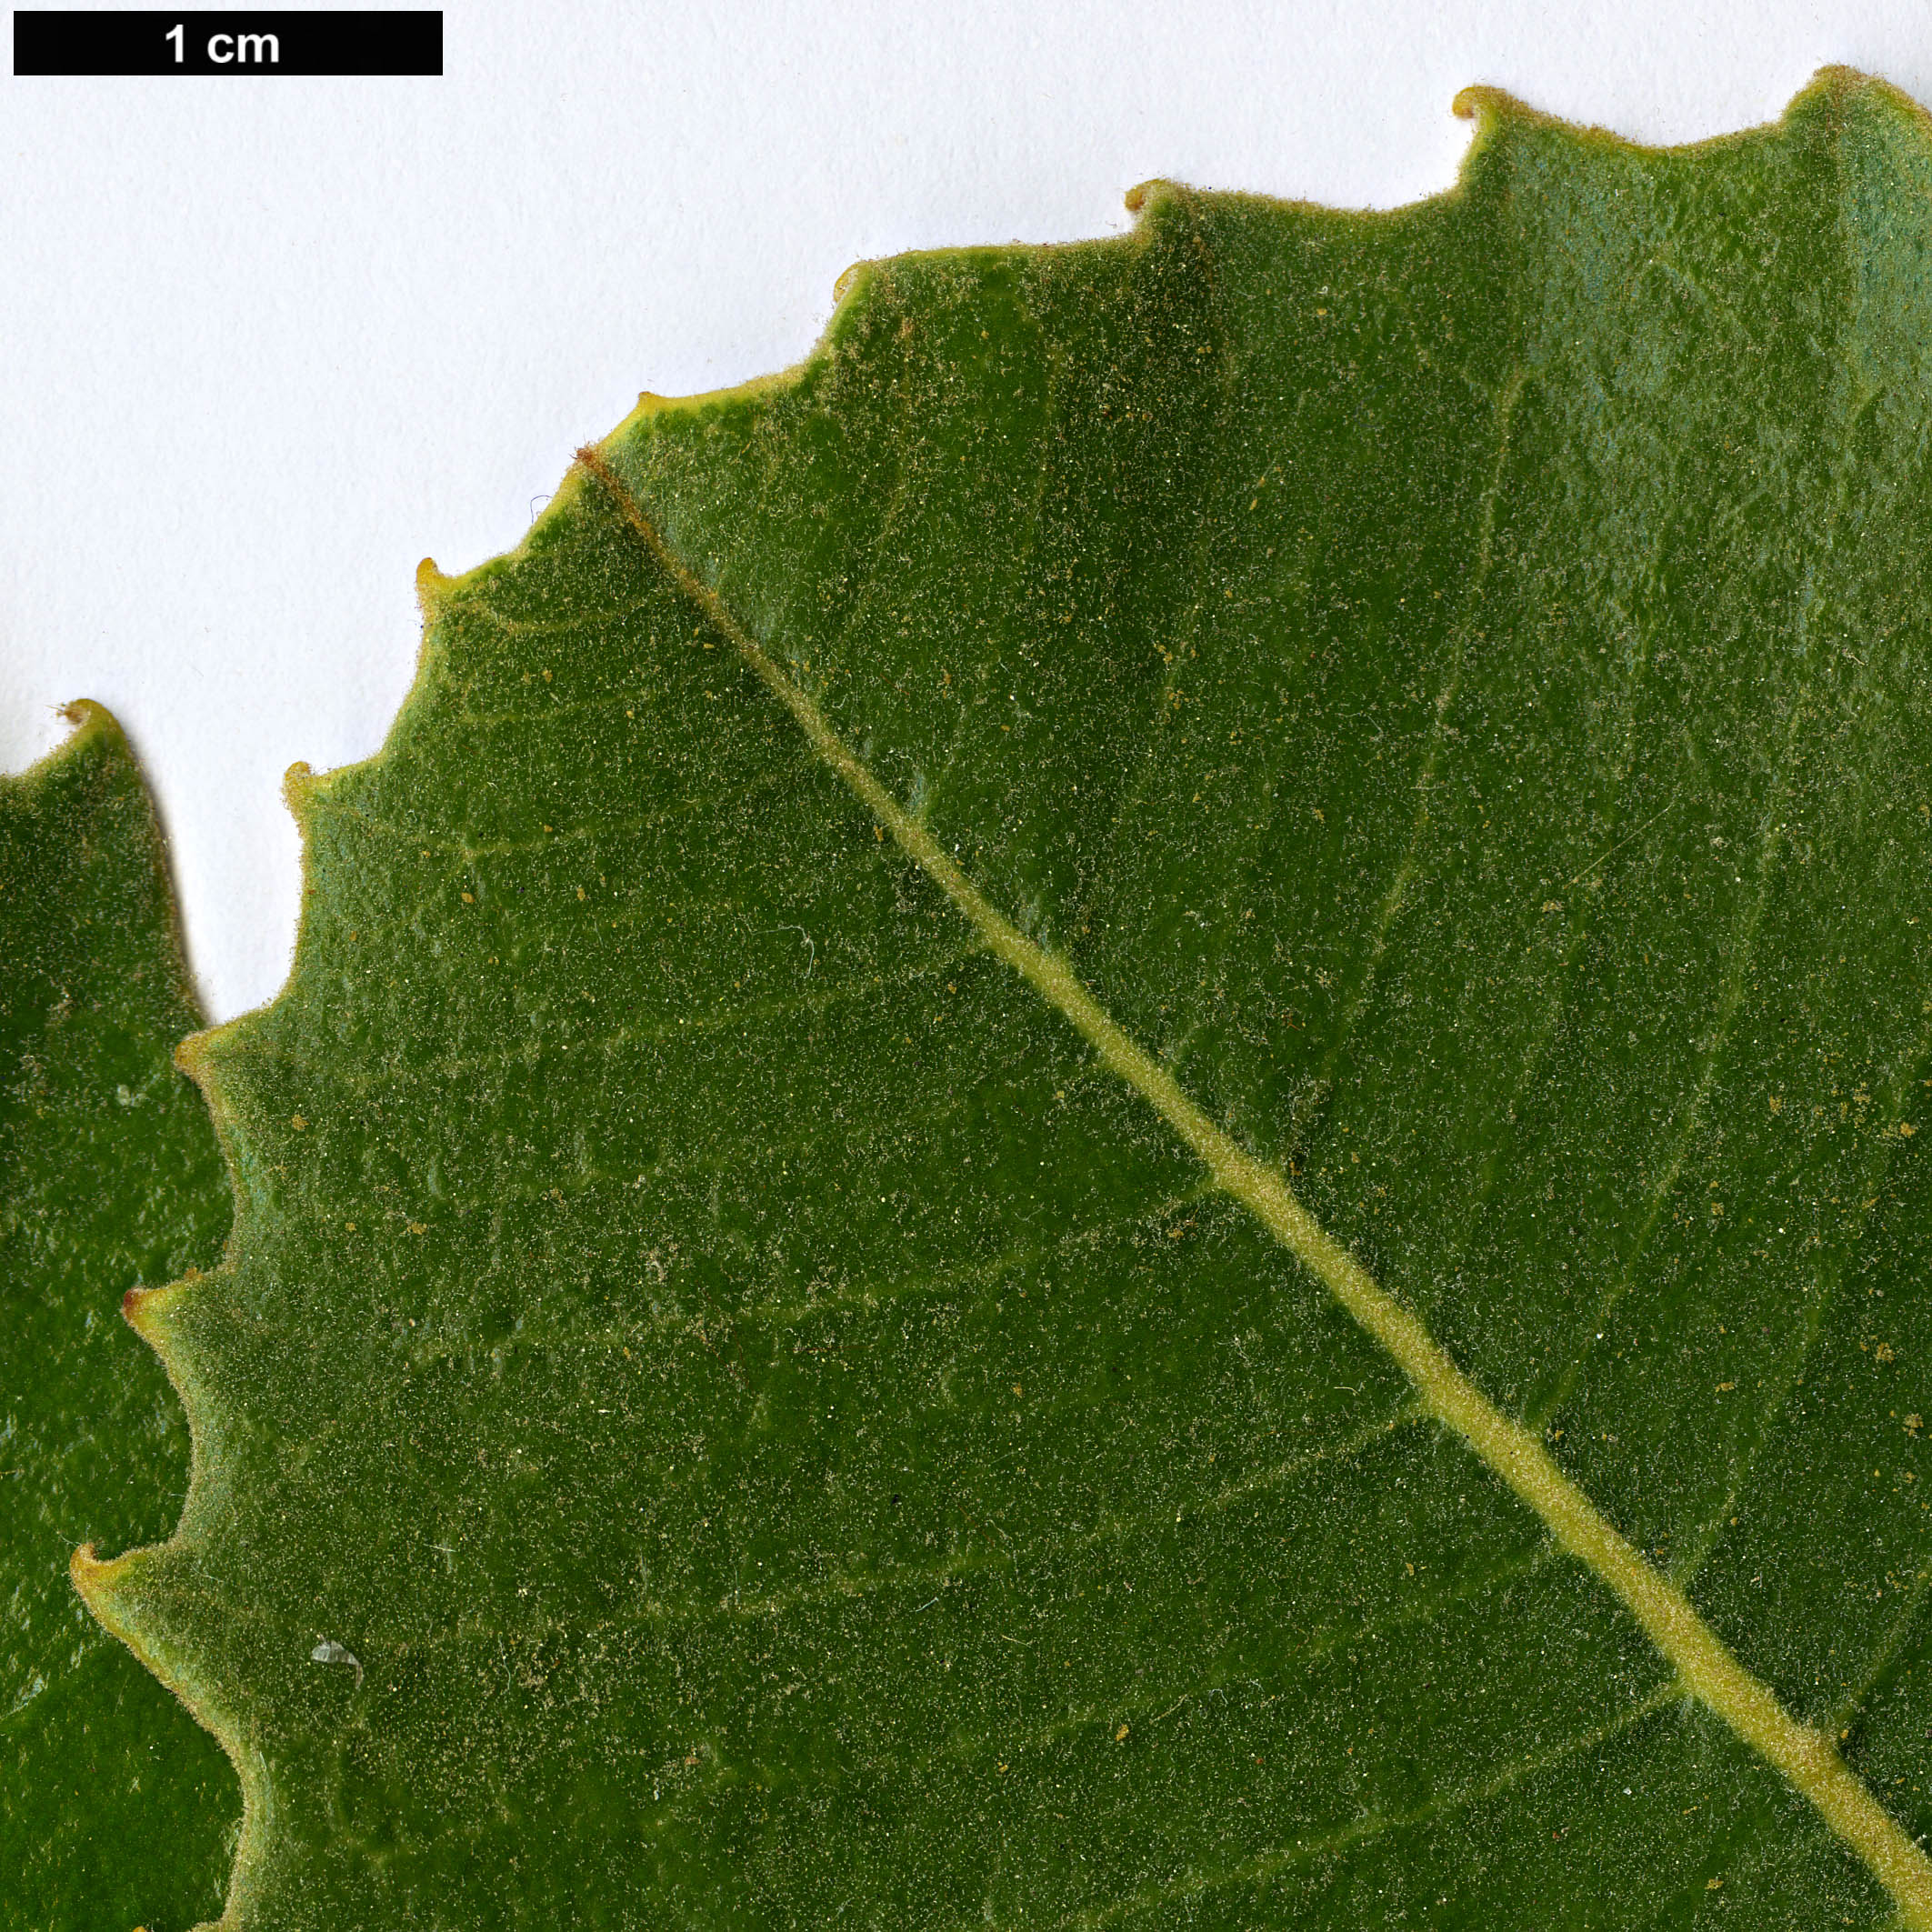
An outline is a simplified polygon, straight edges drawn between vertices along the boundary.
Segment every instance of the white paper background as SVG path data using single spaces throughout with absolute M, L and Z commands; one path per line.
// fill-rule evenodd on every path
M 145 761 L 171 834 L 193 958 L 214 1017 L 269 998 L 285 973 L 298 892 L 297 842 L 277 794 L 290 761 L 325 768 L 373 752 L 409 681 L 418 636 L 412 573 L 424 554 L 455 572 L 513 545 L 580 443 L 612 427 L 643 387 L 673 394 L 714 387 L 796 361 L 824 325 L 836 276 L 853 259 L 933 245 L 1074 238 L 1124 229 L 1123 191 L 1151 175 L 1356 205 L 1391 205 L 1446 186 L 1470 133 L 1448 110 L 1464 84 L 1497 83 L 1538 106 L 1652 142 L 1689 140 L 1772 118 L 1821 63 L 1848 62 L 1932 100 L 1932 9 L 1919 0 L 1832 6 L 1637 0 L 1567 6 L 1441 0 L 1254 5 L 1145 0 L 922 6 L 914 0 L 496 5 L 454 0 L 442 80 L 6 80 L 0 141 L 0 768 L 24 766 L 62 736 L 54 707 L 85 695 L 114 708 Z

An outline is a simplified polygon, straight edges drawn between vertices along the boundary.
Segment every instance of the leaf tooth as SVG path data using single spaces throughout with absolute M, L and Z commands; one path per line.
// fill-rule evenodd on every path
M 103 1627 L 146 1660 L 134 1633 L 140 1619 L 128 1588 L 131 1564 L 138 1552 L 129 1552 L 116 1558 L 102 1559 L 94 1542 L 86 1542 L 75 1548 L 70 1558 L 70 1576 L 83 1600 Z
M 60 706 L 57 716 L 75 727 L 72 736 L 55 749 L 55 756 L 66 757 L 97 741 L 104 748 L 131 760 L 133 756 L 118 721 L 105 705 L 88 698 L 79 698 Z
M 185 1321 L 215 1294 L 214 1283 L 227 1271 L 224 1268 L 205 1273 L 195 1268 L 173 1282 L 156 1286 L 136 1286 L 125 1293 L 121 1306 L 123 1317 L 156 1354 L 173 1376 L 179 1356 L 187 1349 Z
M 123 1316 L 156 1355 L 186 1416 L 190 1440 L 189 1475 L 175 1539 L 203 1533 L 219 1518 L 227 1496 L 226 1484 L 215 1475 L 224 1432 L 222 1419 L 228 1410 L 218 1375 L 211 1378 L 206 1331 L 210 1316 L 218 1324 L 232 1315 L 233 1269 L 227 1264 L 206 1273 L 194 1270 L 165 1286 L 132 1288 L 122 1299 Z
M 124 1319 L 158 1354 L 163 1354 L 166 1332 L 163 1317 L 165 1312 L 165 1299 L 170 1288 L 189 1286 L 184 1282 L 157 1287 L 134 1286 L 124 1295 L 121 1309 Z
M 103 1559 L 94 1543 L 83 1544 L 70 1558 L 70 1575 L 77 1591 L 103 1627 L 124 1643 L 220 1742 L 243 1776 L 245 1808 L 250 1774 L 238 1755 L 238 1727 L 221 1717 L 214 1687 L 233 1680 L 232 1660 L 225 1653 L 221 1616 L 210 1617 L 210 1606 L 225 1600 L 225 1587 L 209 1572 L 206 1560 L 230 1503 L 230 1483 L 212 1471 L 221 1437 L 219 1389 L 208 1386 L 206 1350 L 196 1346 L 196 1326 L 225 1319 L 233 1270 L 225 1266 L 205 1273 L 194 1270 L 165 1286 L 132 1289 L 123 1297 L 123 1316 L 156 1353 L 185 1411 L 190 1431 L 190 1468 L 180 1517 L 171 1537 Z
M 1452 103 L 1453 115 L 1466 120 L 1492 121 L 1511 117 L 1557 125 L 1552 117 L 1539 112 L 1503 88 L 1488 85 L 1478 84 L 1466 86 L 1456 95 Z
M 124 1644 L 215 1737 L 237 1771 L 243 1799 L 243 1825 L 222 1927 L 231 1926 L 248 1899 L 263 1851 L 265 1820 L 272 1814 L 268 1765 L 235 1715 L 209 1687 L 222 1680 L 222 1659 L 209 1619 L 209 1590 L 195 1549 L 179 1534 L 165 1543 L 142 1547 L 104 1560 L 91 1543 L 80 1546 L 70 1557 L 70 1576 L 80 1597 L 104 1629 Z
M 1176 198 L 1184 192 L 1176 183 L 1166 177 L 1156 176 L 1142 182 L 1128 189 L 1123 198 L 1125 208 L 1131 214 L 1144 217 L 1163 201 Z
M 70 1575 L 79 1595 L 103 1627 L 130 1648 L 143 1664 L 207 1724 L 193 1692 L 192 1642 L 183 1640 L 195 1625 L 192 1599 L 198 1594 L 187 1587 L 193 1559 L 178 1537 L 165 1543 L 140 1547 L 111 1558 L 102 1558 L 92 1542 L 78 1547 L 70 1557 Z
M 245 1799 L 249 1776 L 239 1757 L 243 1731 L 214 1687 L 233 1677 L 232 1663 L 222 1649 L 221 1617 L 210 1617 L 211 1602 L 220 1599 L 202 1561 L 202 1543 L 177 1534 L 165 1542 L 142 1546 L 110 1558 L 102 1558 L 92 1543 L 81 1545 L 70 1557 L 70 1577 L 85 1605 L 106 1631 L 124 1644 L 220 1743 L 243 1774 Z
M 255 1156 L 265 1138 L 257 1132 L 268 1116 L 266 1104 L 257 1090 L 256 1056 L 249 1052 L 250 1042 L 287 994 L 286 987 L 275 1004 L 187 1036 L 175 1049 L 175 1065 L 199 1086 L 208 1109 L 234 1195 L 235 1216 L 228 1245 L 231 1254 L 242 1248 L 260 1206 L 256 1183 L 261 1178 Z
M 306 761 L 297 760 L 287 767 L 283 776 L 282 794 L 285 805 L 302 830 L 305 833 L 312 803 L 317 788 L 324 781 L 312 768 Z
M 425 556 L 417 565 L 415 582 L 419 608 L 425 625 L 433 621 L 448 603 L 459 581 L 458 577 L 443 573 L 432 557 Z
M 188 1035 L 177 1044 L 173 1056 L 175 1066 L 200 1087 L 213 1112 L 216 1109 L 215 1061 L 219 1057 L 221 1037 L 227 1032 L 232 1023 L 200 1029 Z

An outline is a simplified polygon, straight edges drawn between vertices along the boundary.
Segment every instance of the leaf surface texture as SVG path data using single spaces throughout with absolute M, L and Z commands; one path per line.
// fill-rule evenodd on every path
M 1455 193 L 1373 217 L 1154 186 L 1123 241 L 916 256 L 860 270 L 815 356 L 769 384 L 640 411 L 579 465 L 518 553 L 456 581 L 426 573 L 423 672 L 380 757 L 295 786 L 311 887 L 288 989 L 192 1052 L 233 1157 L 238 1215 L 230 1264 L 139 1308 L 190 1407 L 199 1461 L 175 1539 L 88 1573 L 89 1598 L 209 1717 L 241 1764 L 249 1815 L 228 1908 L 239 1927 L 1693 1925 L 1927 1924 L 1926 1478 L 1927 999 L 1927 345 L 1932 342 L 1932 146 L 1917 110 L 1875 83 L 1827 73 L 1771 128 L 1683 152 L 1641 151 L 1478 95 L 1479 138 Z M 1816 1757 L 1797 1777 L 1631 1613 L 1632 1596 L 1354 1318 L 1229 1176 L 1242 1161 L 1283 1194 L 1643 1571 Z M 1878 1819 L 1878 1851 L 1833 1818 L 1827 1775 Z
M 86 1932 L 136 1924 L 177 1932 L 220 1907 L 240 1810 L 235 1778 L 215 1741 L 88 1616 L 68 1581 L 69 1552 L 96 1537 L 111 1548 L 166 1533 L 189 1476 L 188 1430 L 159 1364 L 118 1319 L 123 1293 L 218 1258 L 230 1202 L 206 1110 L 170 1061 L 175 1041 L 198 1020 L 176 941 L 162 846 L 141 777 L 116 724 L 100 706 L 80 706 L 74 736 L 28 774 L 0 778 L 0 1547 L 6 1558 L 0 1646 L 0 1926 L 26 1932 Z

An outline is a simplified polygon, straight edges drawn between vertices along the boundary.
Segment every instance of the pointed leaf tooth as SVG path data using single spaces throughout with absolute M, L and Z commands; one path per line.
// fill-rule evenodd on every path
M 266 1091 L 275 1084 L 273 1070 L 264 1068 L 255 1047 L 276 1009 L 274 1005 L 189 1035 L 176 1046 L 174 1064 L 200 1087 L 211 1117 L 234 1196 L 235 1212 L 230 1247 L 241 1243 L 251 1222 L 266 1210 L 275 1199 L 279 1175 L 275 1163 L 275 1125 Z
M 1547 118 L 1509 91 L 1491 85 L 1473 84 L 1459 90 L 1452 101 L 1452 115 L 1466 120 L 1497 119 L 1513 116 L 1534 120 Z
M 242 1800 L 241 1829 L 227 1905 L 219 1926 L 204 1926 L 196 1932 L 234 1932 L 238 1901 L 246 1887 L 248 1872 L 260 1867 L 258 1852 L 264 1826 L 273 1812 L 268 1764 L 222 1694 L 232 1662 L 221 1642 L 220 1617 L 210 1617 L 210 1595 L 195 1553 L 178 1537 L 166 1543 L 144 1547 L 105 1560 L 91 1543 L 77 1547 L 70 1560 L 70 1577 L 85 1605 L 107 1632 L 125 1645 L 218 1743 L 238 1777 Z
M 122 1298 L 121 1312 L 127 1324 L 166 1362 L 175 1331 L 170 1317 L 178 1315 L 186 1298 L 210 1277 L 192 1269 L 174 1282 L 153 1286 L 137 1286 L 128 1289 Z
M 105 1558 L 91 1542 L 77 1547 L 69 1563 L 75 1587 L 91 1612 L 107 1631 L 127 1646 L 157 1677 L 193 1708 L 195 1701 L 188 1692 L 205 1679 L 195 1667 L 203 1647 L 193 1636 L 196 1619 L 186 1586 L 194 1563 L 178 1540 L 145 1546 Z
M 123 1318 L 156 1354 L 187 1410 L 196 1455 L 205 1433 L 195 1412 L 201 1370 L 193 1347 L 192 1326 L 195 1317 L 225 1298 L 225 1267 L 205 1271 L 192 1268 L 173 1282 L 155 1286 L 137 1286 L 125 1291 L 120 1306 Z
M 305 825 L 309 806 L 318 777 L 306 761 L 298 760 L 290 764 L 285 771 L 282 786 L 282 796 L 285 806 L 296 821 L 299 828 Z
M 171 1068 L 173 1046 L 198 1018 L 171 896 L 165 842 L 125 733 L 105 706 L 82 698 L 63 709 L 73 733 L 28 773 L 0 776 L 0 1286 L 7 1310 L 0 1350 L 8 1447 L 0 1495 L 0 1549 L 6 1556 L 8 1611 L 0 1688 L 9 1708 L 9 1744 L 0 1776 L 0 1920 L 9 1925 L 128 1925 L 139 1912 L 178 1925 L 205 1915 L 227 1871 L 236 1792 L 220 1752 L 129 1651 L 76 1612 L 74 1587 L 116 1617 L 135 1566 L 99 1554 L 165 1536 L 175 1521 L 192 1445 L 155 1356 L 105 1317 L 133 1279 L 161 1282 L 191 1261 L 213 1261 L 229 1221 L 229 1196 L 202 1100 Z M 137 1330 L 153 1326 L 136 1295 L 124 1307 Z

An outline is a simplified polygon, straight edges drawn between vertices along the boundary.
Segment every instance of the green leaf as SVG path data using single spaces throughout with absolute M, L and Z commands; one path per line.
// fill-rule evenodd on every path
M 1353 215 L 1154 185 L 1123 241 L 923 255 L 861 269 L 817 353 L 786 378 L 639 413 L 581 463 L 519 553 L 455 582 L 427 571 L 421 678 L 378 759 L 294 786 L 311 887 L 288 989 L 191 1051 L 232 1155 L 239 1206 L 228 1265 L 139 1306 L 187 1401 L 200 1460 L 175 1541 L 85 1571 L 89 1600 L 205 1713 L 241 1765 L 248 1814 L 229 1909 L 239 1927 L 993 1926 L 1929 1926 L 1932 1329 L 1922 1120 L 1929 1119 L 1932 141 L 1899 95 L 1828 73 L 1774 127 L 1686 152 L 1643 152 L 1475 95 L 1480 133 L 1456 192 L 1395 215 Z
M 118 726 L 99 706 L 73 706 L 77 731 L 27 775 L 0 778 L 0 1286 L 5 1302 L 0 1337 L 0 1547 L 5 1554 L 0 1803 L 0 1927 L 82 1932 L 142 1921 L 155 1932 L 176 1932 L 219 1906 L 240 1811 L 234 1777 L 215 1743 L 125 1650 L 104 1639 L 68 1581 L 69 1554 L 87 1538 L 115 1546 L 166 1533 L 189 1476 L 187 1429 L 158 1364 L 116 1317 L 124 1291 L 215 1259 L 229 1219 L 229 1199 L 213 1133 L 192 1086 L 171 1067 L 172 1046 L 197 1016 L 176 940 L 162 845 L 140 776 Z

